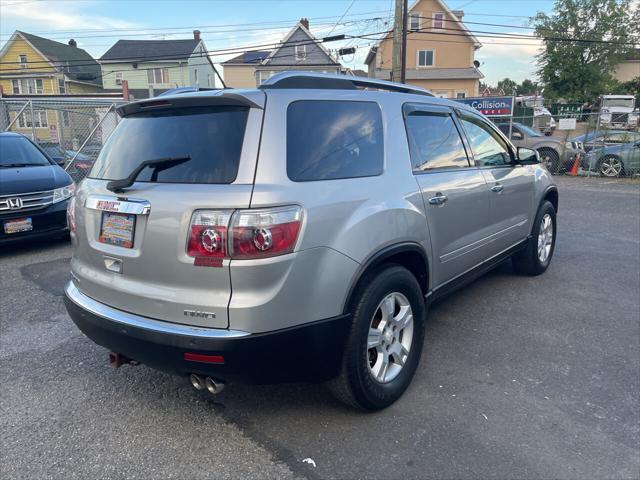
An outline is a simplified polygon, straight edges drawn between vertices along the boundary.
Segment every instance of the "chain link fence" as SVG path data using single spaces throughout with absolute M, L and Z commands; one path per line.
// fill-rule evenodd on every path
M 88 174 L 102 147 L 115 128 L 118 122 L 116 107 L 124 103 L 122 99 L 98 99 L 90 98 L 84 99 L 59 97 L 57 98 L 28 98 L 16 99 L 0 98 L 0 131 L 8 131 L 20 133 L 32 139 L 71 175 L 75 182 L 79 182 Z
M 497 117 L 492 119 L 504 134 L 509 137 L 516 147 L 530 148 L 538 151 L 541 159 L 551 173 L 558 175 L 569 175 L 615 177 L 637 177 L 640 173 L 640 135 L 636 114 L 613 115 L 609 113 L 587 112 L 556 108 L 554 114 L 527 115 L 514 111 L 514 117 Z
M 559 105 L 550 107 L 547 113 L 535 114 L 533 109 L 515 109 L 513 117 L 496 117 L 492 119 L 516 147 L 530 148 L 538 151 L 542 161 L 552 174 L 615 177 L 628 177 L 640 175 L 640 135 L 637 115 L 633 113 L 623 115 L 610 113 L 586 112 L 574 105 Z M 86 98 L 33 98 L 0 98 L 0 131 L 9 131 L 21 133 L 33 139 L 78 182 L 88 174 L 103 145 L 118 123 L 116 107 L 125 103 L 122 99 Z

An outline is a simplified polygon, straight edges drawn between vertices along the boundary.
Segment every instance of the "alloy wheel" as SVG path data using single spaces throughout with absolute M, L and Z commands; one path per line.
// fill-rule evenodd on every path
M 544 215 L 541 221 L 538 238 L 538 244 L 537 248 L 539 261 L 544 264 L 548 258 L 550 254 L 553 242 L 553 223 L 550 215 L 548 213 Z
M 414 321 L 412 308 L 407 298 L 399 292 L 394 292 L 385 296 L 376 309 L 370 325 L 367 346 L 367 354 L 369 370 L 374 379 L 380 383 L 389 383 L 399 375 L 407 360 L 410 352 L 413 336 Z
M 621 161 L 614 157 L 607 157 L 602 160 L 600 167 L 600 171 L 604 176 L 611 177 L 616 177 L 620 175 L 623 166 Z

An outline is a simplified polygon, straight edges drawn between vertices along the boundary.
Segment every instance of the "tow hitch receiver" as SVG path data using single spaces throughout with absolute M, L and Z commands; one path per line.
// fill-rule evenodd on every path
M 109 352 L 109 365 L 115 368 L 119 368 L 121 366 L 125 364 L 129 364 L 134 366 L 140 363 L 127 357 L 121 354 L 113 352 Z

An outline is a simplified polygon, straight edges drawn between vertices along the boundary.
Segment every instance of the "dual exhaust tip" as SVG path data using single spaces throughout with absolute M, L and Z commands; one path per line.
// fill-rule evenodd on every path
M 225 384 L 210 377 L 202 377 L 196 374 L 190 374 L 189 379 L 192 386 L 197 390 L 202 390 L 206 389 L 211 395 L 216 395 L 222 392 L 225 386 Z

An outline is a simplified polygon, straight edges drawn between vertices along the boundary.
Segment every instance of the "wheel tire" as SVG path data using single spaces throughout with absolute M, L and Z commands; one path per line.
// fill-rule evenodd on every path
M 512 257 L 512 262 L 515 270 L 521 273 L 529 275 L 539 275 L 545 272 L 549 265 L 555 249 L 556 239 L 556 214 L 555 209 L 549 201 L 545 201 L 540 207 L 535 218 L 531 237 L 528 241 L 525 249 L 519 252 Z M 545 258 L 541 258 L 539 250 L 541 239 L 541 232 L 543 229 L 543 221 L 548 214 L 552 229 L 550 237 L 547 232 L 545 239 L 550 239 L 551 243 Z
M 609 155 L 602 158 L 598 163 L 598 172 L 603 176 L 614 178 L 622 175 L 624 171 L 624 164 L 617 156 Z
M 403 393 L 410 384 L 420 359 L 424 336 L 426 308 L 421 288 L 413 274 L 403 267 L 395 264 L 388 264 L 373 272 L 363 280 L 354 295 L 351 311 L 352 315 L 352 325 L 345 346 L 341 371 L 338 377 L 328 382 L 329 388 L 337 399 L 357 409 L 373 411 L 382 409 L 394 403 Z M 369 347 L 369 336 L 375 317 L 382 307 L 382 300 L 397 292 L 408 302 L 413 314 L 413 326 L 410 347 L 403 365 L 395 377 L 386 383 L 382 383 L 375 379 L 370 363 L 372 350 L 377 349 Z
M 553 149 L 549 148 L 540 148 L 538 151 L 540 156 L 540 160 L 543 165 L 553 174 L 559 173 L 561 169 L 560 161 L 560 157 L 557 151 Z

